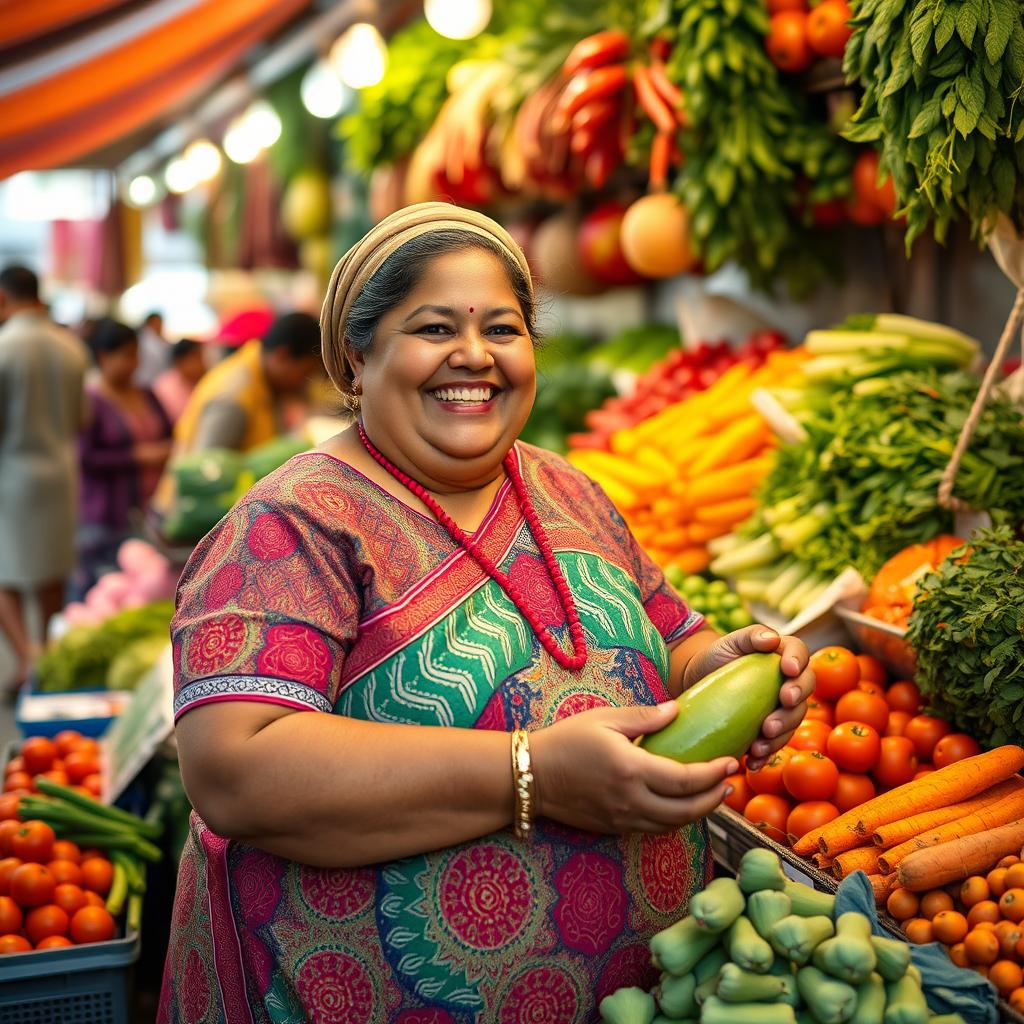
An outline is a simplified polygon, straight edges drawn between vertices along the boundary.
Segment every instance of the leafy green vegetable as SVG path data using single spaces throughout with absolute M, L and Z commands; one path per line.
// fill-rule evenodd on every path
M 861 82 L 865 94 L 845 137 L 858 142 L 881 141 L 881 167 L 892 174 L 899 202 L 907 212 L 907 249 L 933 218 L 936 239 L 944 240 L 952 219 L 966 213 L 974 236 L 984 237 L 999 211 L 1008 214 L 1019 231 L 1024 227 L 1024 29 L 1020 3 L 1011 0 L 850 0 L 855 30 L 845 50 L 844 69 L 849 79 Z
M 937 569 L 920 580 L 907 632 L 917 657 L 917 682 L 933 710 L 957 722 L 958 726 L 989 746 L 1024 742 L 1024 543 L 1006 526 L 978 532 L 970 541 L 967 559 L 961 559 L 963 548 L 951 555 Z
M 110 665 L 107 675 L 107 687 L 113 690 L 132 690 L 153 667 L 169 644 L 169 640 L 166 631 L 140 638 L 131 643 L 114 658 Z
M 585 429 L 584 417 L 587 412 L 602 405 L 604 401 L 616 393 L 608 374 L 595 368 L 563 363 L 538 370 L 537 397 L 529 419 L 520 435 L 523 441 L 560 452 L 565 452 L 567 435 Z

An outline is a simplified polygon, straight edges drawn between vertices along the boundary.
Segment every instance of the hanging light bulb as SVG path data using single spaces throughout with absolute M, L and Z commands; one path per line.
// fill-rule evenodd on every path
M 240 164 L 247 164 L 258 156 L 262 148 L 246 117 L 243 115 L 235 118 L 229 125 L 222 140 L 224 152 L 234 162 Z
M 448 38 L 461 40 L 475 37 L 485 30 L 490 20 L 492 13 L 492 0 L 424 0 L 424 12 L 426 20 L 437 33 Z
M 303 76 L 300 86 L 300 95 L 305 108 L 315 117 L 326 119 L 337 117 L 349 102 L 351 92 L 347 86 L 342 83 L 329 63 L 321 59 L 312 64 Z
M 368 23 L 355 23 L 347 29 L 332 46 L 329 56 L 329 62 L 343 83 L 353 89 L 361 89 L 377 84 L 383 78 L 387 64 L 387 50 L 385 42 L 376 27 Z
M 171 160 L 166 167 L 164 174 L 165 183 L 169 191 L 176 194 L 183 194 L 191 190 L 198 182 L 193 166 L 182 155 Z
M 127 188 L 127 198 L 130 204 L 138 208 L 145 208 L 154 202 L 157 196 L 157 184 L 150 175 L 138 175 L 131 180 Z
M 220 172 L 222 161 L 220 150 L 211 142 L 205 139 L 200 139 L 192 142 L 186 149 L 184 153 L 184 158 L 189 164 L 198 183 L 212 180 Z
M 255 139 L 261 149 L 268 148 L 278 140 L 281 134 L 282 126 L 280 118 L 272 106 L 265 100 L 257 100 L 251 104 L 244 116 Z

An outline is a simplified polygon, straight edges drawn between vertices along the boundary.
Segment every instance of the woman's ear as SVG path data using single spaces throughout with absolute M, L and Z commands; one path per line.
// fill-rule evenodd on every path
M 363 370 L 365 363 L 364 353 L 356 349 L 346 340 L 344 348 L 345 360 L 350 372 L 350 376 L 355 379 L 360 375 Z

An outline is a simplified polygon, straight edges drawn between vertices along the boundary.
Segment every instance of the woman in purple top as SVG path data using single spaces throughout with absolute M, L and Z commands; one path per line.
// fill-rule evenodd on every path
M 137 386 L 133 380 L 139 361 L 137 332 L 113 319 L 100 320 L 88 340 L 100 373 L 87 390 L 92 416 L 79 438 L 79 459 L 81 470 L 81 510 L 78 536 L 79 570 L 76 589 L 84 592 L 106 566 L 113 564 L 118 546 L 130 531 L 130 512 L 145 509 L 157 485 L 171 447 L 171 423 L 152 390 Z

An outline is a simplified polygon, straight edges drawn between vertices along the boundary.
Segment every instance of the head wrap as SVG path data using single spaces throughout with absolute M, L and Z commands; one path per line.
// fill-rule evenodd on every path
M 365 285 L 392 254 L 404 244 L 419 236 L 433 231 L 458 230 L 470 232 L 497 244 L 521 269 L 532 293 L 532 281 L 525 255 L 510 234 L 499 224 L 483 214 L 442 202 L 429 202 L 408 206 L 390 215 L 375 226 L 339 260 L 332 274 L 321 311 L 320 324 L 324 364 L 332 381 L 344 395 L 351 388 L 351 373 L 345 353 L 344 333 L 351 307 Z

